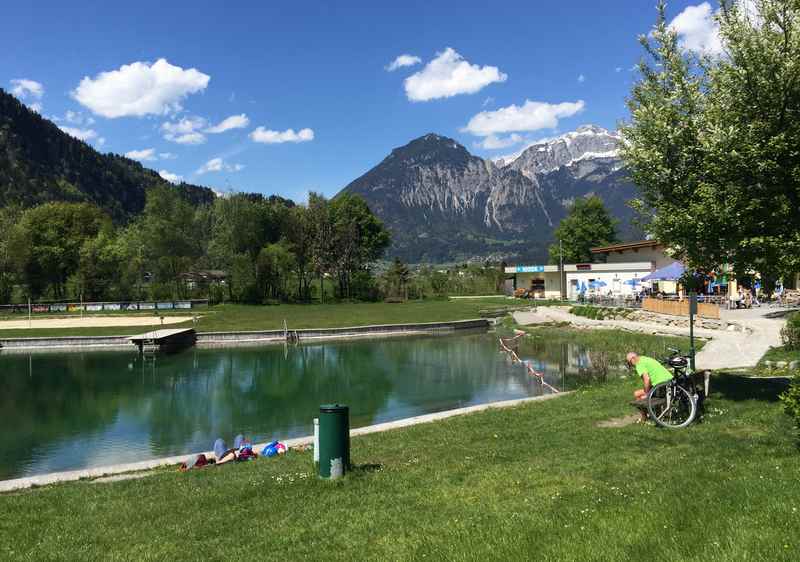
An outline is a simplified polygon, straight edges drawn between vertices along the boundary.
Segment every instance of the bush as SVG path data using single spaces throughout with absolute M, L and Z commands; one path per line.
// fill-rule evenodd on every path
M 791 350 L 800 350 L 800 314 L 795 313 L 788 318 L 786 324 L 781 330 L 781 335 L 782 341 L 786 349 Z
M 782 401 L 785 410 L 788 415 L 793 418 L 796 428 L 800 431 L 800 374 L 795 374 L 794 378 L 788 389 L 784 393 L 780 395 L 780 400 Z

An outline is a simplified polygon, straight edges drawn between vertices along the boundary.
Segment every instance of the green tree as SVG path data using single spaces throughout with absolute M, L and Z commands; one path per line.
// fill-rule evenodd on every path
M 14 248 L 13 259 L 23 282 L 27 285 L 29 295 L 34 298 L 46 295 L 56 299 L 64 299 L 66 295 L 66 283 L 70 276 L 78 269 L 81 249 L 86 241 L 92 239 L 102 231 L 110 232 L 112 227 L 110 217 L 94 205 L 87 203 L 47 203 L 27 210 L 22 214 L 19 223 L 14 226 L 10 234 L 9 243 Z
M 293 265 L 295 276 L 297 280 L 297 298 L 303 301 L 311 300 L 310 285 L 314 270 L 313 252 L 315 236 L 315 229 L 311 210 L 307 207 L 296 206 L 288 210 L 285 222 L 285 240 L 288 244 L 293 256 Z
M 390 237 L 382 222 L 371 212 L 364 199 L 354 194 L 343 193 L 330 203 L 333 227 L 333 247 L 335 251 L 328 261 L 332 262 L 338 278 L 339 296 L 345 298 L 353 297 L 351 284 L 354 274 L 365 270 L 369 264 L 379 259 L 390 242 Z
M 10 207 L 0 208 L 0 304 L 5 304 L 10 302 L 16 278 L 16 269 L 12 244 L 14 229 L 23 211 L 17 206 L 8 206 Z
M 407 287 L 411 278 L 411 272 L 406 264 L 396 256 L 384 275 L 385 281 L 385 291 L 388 296 L 400 297 L 407 298 Z
M 308 210 L 309 220 L 313 226 L 311 246 L 311 266 L 319 281 L 320 287 L 320 301 L 324 303 L 324 278 L 333 272 L 335 267 L 334 252 L 335 240 L 333 234 L 334 228 L 330 202 L 322 195 L 312 192 L 309 195 Z
M 562 249 L 557 242 L 549 247 L 549 259 L 551 264 L 558 264 L 562 250 L 564 263 L 580 263 L 593 261 L 593 255 L 590 248 L 614 243 L 618 241 L 616 233 L 616 220 L 611 217 L 600 198 L 595 196 L 576 199 L 571 208 L 567 217 L 562 220 L 554 232 L 555 238 L 561 241 Z
M 167 187 L 156 187 L 148 190 L 144 213 L 138 218 L 139 249 L 142 253 L 149 272 L 154 274 L 155 288 L 159 293 L 153 297 L 183 296 L 184 286 L 182 275 L 191 270 L 196 260 L 202 256 L 204 245 L 203 241 L 198 239 L 195 208 L 175 190 Z
M 724 53 L 715 57 L 698 57 L 682 51 L 676 34 L 666 23 L 663 3 L 659 4 L 657 21 L 652 33 L 639 39 L 650 59 L 639 64 L 641 78 L 634 86 L 628 103 L 632 121 L 623 127 L 622 157 L 642 196 L 636 205 L 643 214 L 653 217 L 647 229 L 694 268 L 709 270 L 726 263 L 734 263 L 739 274 L 753 268 L 772 277 L 799 266 L 800 254 L 800 162 L 800 64 L 800 2 L 779 0 L 754 0 L 748 13 L 740 2 L 725 1 L 717 17 Z
M 257 276 L 263 298 L 282 299 L 287 298 L 287 286 L 288 280 L 296 264 L 296 258 L 292 252 L 290 243 L 283 239 L 277 243 L 268 244 L 260 251 L 257 261 Z
M 76 275 L 76 290 L 82 294 L 85 300 L 113 300 L 125 298 L 128 291 L 121 289 L 121 281 L 123 274 L 122 264 L 123 260 L 122 250 L 113 232 L 109 229 L 101 232 L 97 236 L 86 240 L 81 247 L 78 268 Z

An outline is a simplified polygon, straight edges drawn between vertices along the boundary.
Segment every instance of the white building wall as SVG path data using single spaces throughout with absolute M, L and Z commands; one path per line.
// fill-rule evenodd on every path
M 607 263 L 650 262 L 654 264 L 654 270 L 667 266 L 677 261 L 665 254 L 663 246 L 658 246 L 654 248 L 653 247 L 625 250 L 620 252 L 614 251 L 607 254 Z

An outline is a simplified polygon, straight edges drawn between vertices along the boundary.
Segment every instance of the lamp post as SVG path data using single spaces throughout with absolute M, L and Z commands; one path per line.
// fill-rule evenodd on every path
M 561 239 L 559 239 L 559 283 L 561 300 L 566 300 L 566 291 L 564 274 L 563 251 L 563 244 Z

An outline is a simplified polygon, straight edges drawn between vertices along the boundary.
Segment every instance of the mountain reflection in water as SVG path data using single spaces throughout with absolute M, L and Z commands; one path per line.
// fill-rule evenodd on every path
M 242 433 L 258 442 L 309 435 L 320 404 L 338 402 L 350 405 L 351 426 L 355 427 L 476 404 L 543 394 L 542 386 L 499 352 L 496 335 L 488 332 L 439 336 L 310 344 L 291 347 L 274 346 L 191 349 L 175 355 L 159 355 L 154 359 L 143 359 L 133 350 L 0 355 L 0 398 L 6 422 L 0 430 L 0 479 L 149 459 L 210 449 L 214 439 L 220 436 L 231 442 L 235 434 Z M 546 374 L 547 381 L 560 389 L 589 361 L 587 354 L 564 344 L 522 356 Z

